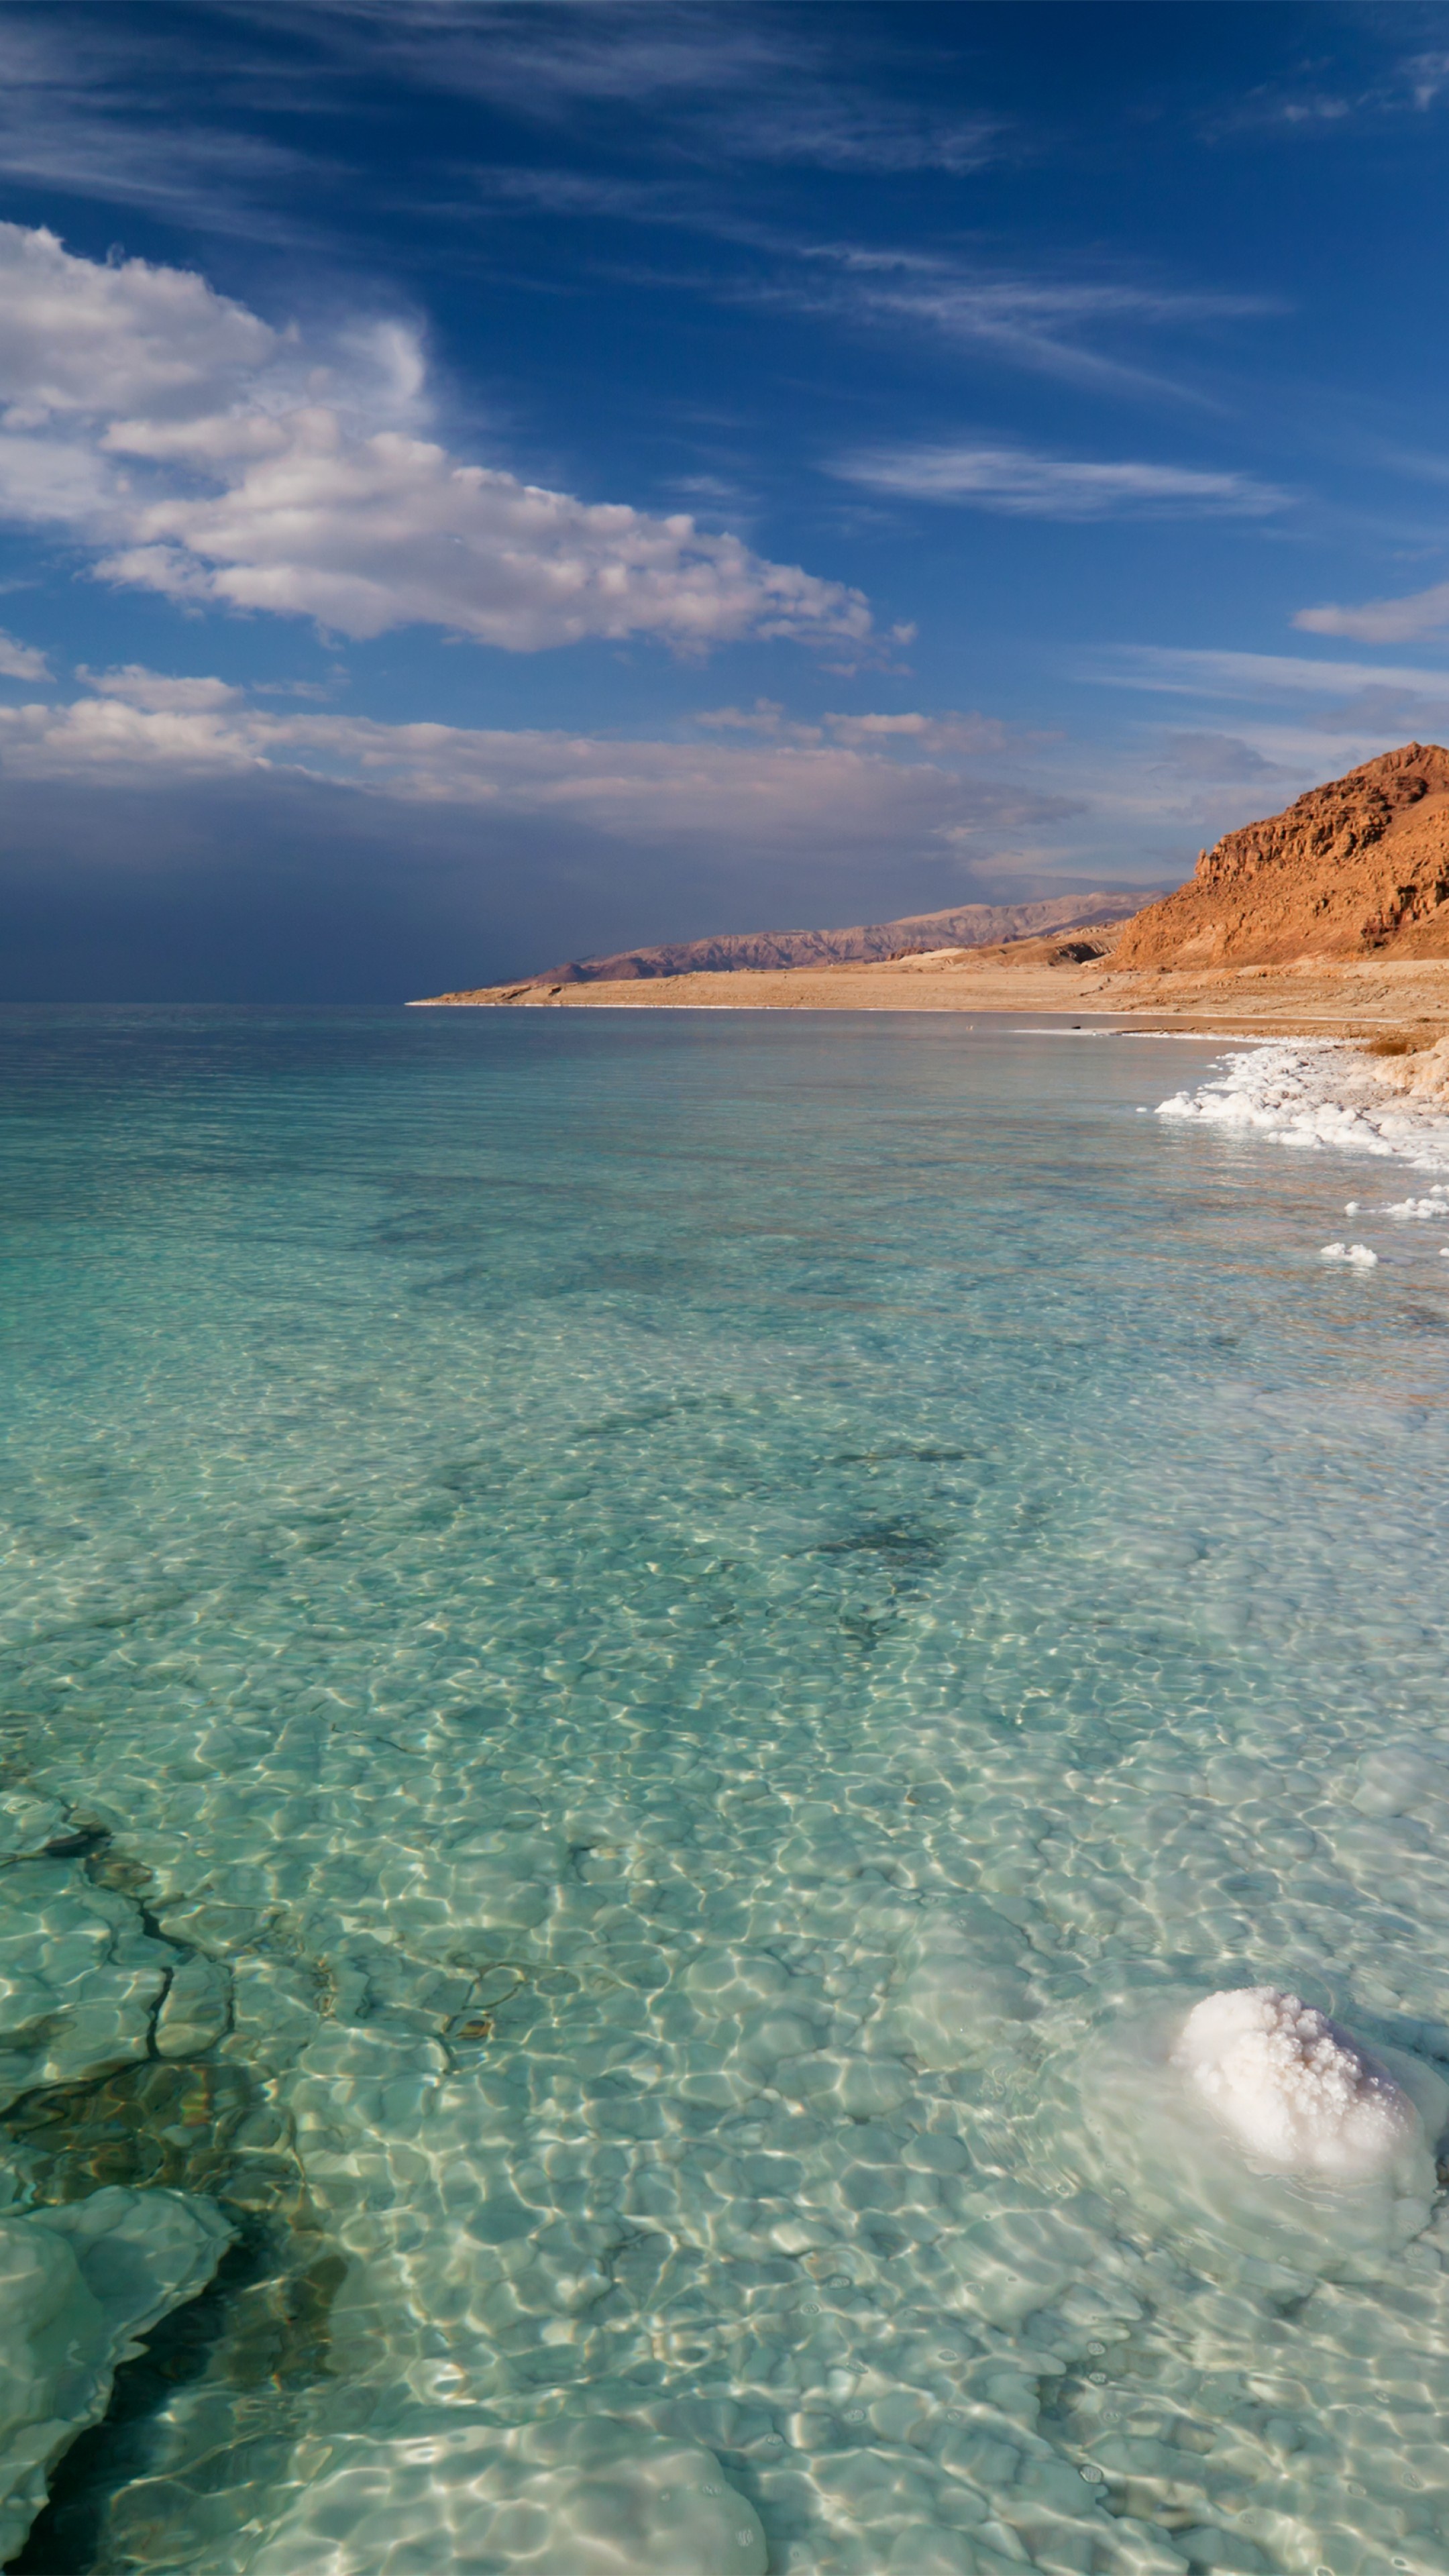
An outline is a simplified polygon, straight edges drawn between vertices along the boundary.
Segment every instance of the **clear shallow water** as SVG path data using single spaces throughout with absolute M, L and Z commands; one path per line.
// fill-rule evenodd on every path
M 935 1020 L 152 1012 L 4 1014 L 3 1781 L 13 1851 L 0 1898 L 50 1994 L 10 2006 L 5 2161 L 22 2212 L 122 2184 L 200 2194 L 238 2231 L 212 2289 L 174 2312 L 61 2471 L 22 2568 L 302 2576 L 918 2571 L 1441 2568 L 1449 2563 L 1449 2220 L 1243 2181 L 1230 2156 L 1178 2162 L 1153 2033 L 1209 1988 L 1275 1978 L 1422 2068 L 1449 2062 L 1449 1797 L 1443 1556 L 1449 1291 L 1434 1230 L 1380 1225 L 1372 1274 L 1318 1263 L 1347 1196 L 1395 1195 L 1368 1165 L 1135 1114 L 1208 1070 L 1214 1051 L 1141 1039 L 1065 1040 Z M 1429 1756 L 1398 1808 L 1371 1765 L 1386 1743 Z

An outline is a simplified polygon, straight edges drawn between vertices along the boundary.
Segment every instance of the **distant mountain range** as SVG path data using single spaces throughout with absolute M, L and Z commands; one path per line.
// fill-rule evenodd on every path
M 875 961 L 947 947 L 983 947 L 1087 925 L 1121 921 L 1160 899 L 1162 889 L 1103 890 L 1011 905 L 969 904 L 881 923 L 833 929 L 736 934 L 649 946 L 563 964 L 523 980 L 553 987 L 580 982 L 641 980 L 703 972 L 786 968 Z

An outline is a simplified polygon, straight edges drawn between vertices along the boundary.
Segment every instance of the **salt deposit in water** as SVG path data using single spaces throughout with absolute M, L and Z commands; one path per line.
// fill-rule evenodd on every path
M 1189 2013 L 1173 2059 L 1226 2127 L 1252 2155 L 1282 2169 L 1358 2180 L 1398 2161 L 1419 2130 L 1415 2108 L 1386 2071 L 1327 2015 L 1280 1988 L 1268 1986 L 1212 1994 Z
M 1359 1243 L 1347 1244 L 1339 1239 L 1321 1247 L 1319 1259 L 1338 1262 L 1357 1267 L 1366 1268 L 1378 1265 L 1378 1256 L 1371 1248 Z
M 1158 1117 L 1264 1134 L 1279 1144 L 1310 1150 L 1338 1148 L 1407 1161 L 1422 1171 L 1449 1171 L 1449 1118 L 1441 1107 L 1410 1099 L 1388 1088 L 1362 1056 L 1339 1042 L 1298 1039 L 1230 1054 L 1219 1077 L 1190 1091 L 1180 1091 L 1157 1105 Z

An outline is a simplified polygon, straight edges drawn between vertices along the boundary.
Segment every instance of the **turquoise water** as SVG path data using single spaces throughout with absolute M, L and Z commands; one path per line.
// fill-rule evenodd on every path
M 19 2567 L 244 2576 L 623 2576 L 973 2576 L 1000 2571 L 1449 2567 L 1449 2215 L 1253 2177 L 1179 2152 L 1154 2030 L 1213 1987 L 1289 1984 L 1414 2069 L 1449 2068 L 1449 1754 L 1443 1557 L 1449 1273 L 1425 1227 L 1401 1228 L 1371 1275 L 1317 1262 L 1372 1169 L 1136 1114 L 1210 1068 L 1212 1048 L 926 1018 L 147 1011 L 2 1015 L 4 1283 L 0 1962 L 5 2171 L 21 2218 L 116 2186 L 197 2196 L 236 2231 L 212 2286 L 172 2312 L 58 2472 Z M 1372 1766 L 1386 1745 L 1423 1755 L 1397 1807 Z

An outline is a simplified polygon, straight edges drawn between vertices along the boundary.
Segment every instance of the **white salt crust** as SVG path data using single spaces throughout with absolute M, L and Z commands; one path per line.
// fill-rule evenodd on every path
M 1321 1248 L 1319 1257 L 1324 1260 L 1343 1263 L 1355 1267 L 1366 1268 L 1378 1266 L 1378 1256 L 1371 1248 L 1360 1243 L 1347 1244 L 1340 1240 L 1335 1240 Z
M 1393 2166 L 1417 2134 L 1417 2113 L 1391 2076 L 1337 2024 L 1290 1992 L 1266 1986 L 1211 1994 L 1189 2014 L 1174 2052 L 1174 2062 L 1228 2130 L 1253 2157 L 1281 2170 L 1345 2180 L 1362 2180 Z
M 1191 1091 L 1180 1091 L 1157 1105 L 1158 1117 L 1265 1134 L 1281 1144 L 1307 1150 L 1335 1148 L 1401 1160 L 1424 1172 L 1449 1173 L 1449 1117 L 1442 1108 L 1409 1099 L 1387 1087 L 1363 1057 L 1339 1042 L 1294 1040 L 1229 1055 L 1220 1077 Z

